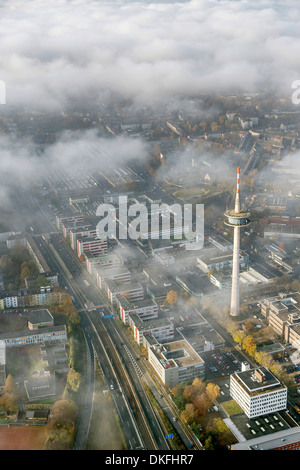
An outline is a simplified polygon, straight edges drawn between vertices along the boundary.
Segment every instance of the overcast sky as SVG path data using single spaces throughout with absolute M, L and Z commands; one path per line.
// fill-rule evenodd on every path
M 257 2 L 250 0 L 197 0 L 173 2 L 169 1 L 142 1 L 40 0 L 1 0 L 0 5 L 0 42 L 1 46 L 0 79 L 5 81 L 7 88 L 7 103 L 59 110 L 75 97 L 85 101 L 92 97 L 104 101 L 113 93 L 133 98 L 138 104 L 176 95 L 193 95 L 201 92 L 228 91 L 239 89 L 248 91 L 278 89 L 285 94 L 290 94 L 292 80 L 300 79 L 299 62 L 300 38 L 300 12 L 298 0 L 261 0 Z

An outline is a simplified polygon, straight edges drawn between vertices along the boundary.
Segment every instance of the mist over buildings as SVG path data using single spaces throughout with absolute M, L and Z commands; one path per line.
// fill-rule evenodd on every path
M 167 1 L 106 1 L 96 2 L 88 0 L 68 1 L 64 0 L 34 1 L 1 0 L 0 5 L 0 38 L 1 46 L 0 79 L 6 83 L 6 106 L 17 110 L 27 109 L 48 113 L 60 113 L 72 109 L 99 107 L 120 100 L 128 100 L 132 109 L 140 109 L 145 106 L 170 112 L 177 110 L 188 111 L 197 116 L 203 115 L 201 94 L 208 94 L 264 91 L 275 96 L 290 96 L 292 81 L 299 78 L 298 54 L 300 39 L 300 15 L 297 0 L 281 2 L 266 0 L 261 2 L 241 1 L 196 0 L 175 2 Z M 5 180 L 0 191 L 3 203 L 7 197 L 5 189 L 13 184 L 29 183 L 44 172 L 46 159 L 48 168 L 59 167 L 63 170 L 81 164 L 83 154 L 89 149 L 102 148 L 95 165 L 118 164 L 132 158 L 147 158 L 149 147 L 139 139 L 114 142 L 109 139 L 100 139 L 94 131 L 78 132 L 71 131 L 63 134 L 55 144 L 48 147 L 42 160 L 36 146 L 28 139 L 17 141 L 2 136 L 0 142 L 1 147 L 0 170 Z M 219 158 L 213 169 L 223 176 L 228 174 L 226 160 Z M 185 164 L 185 154 L 178 164 Z

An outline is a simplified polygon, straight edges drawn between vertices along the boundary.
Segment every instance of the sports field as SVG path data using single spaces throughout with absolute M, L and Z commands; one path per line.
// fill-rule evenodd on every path
M 9 426 L 0 426 L 0 450 L 41 450 L 43 447 L 45 433 L 45 429 L 43 426 L 39 427 L 23 426 L 19 426 L 11 425 Z

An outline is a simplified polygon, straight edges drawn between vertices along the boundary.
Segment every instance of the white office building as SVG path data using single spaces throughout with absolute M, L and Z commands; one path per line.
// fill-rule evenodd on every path
M 286 409 L 287 405 L 287 387 L 283 384 L 265 367 L 261 367 L 256 369 L 250 369 L 235 373 L 230 376 L 230 393 L 233 399 L 238 403 L 249 419 Z

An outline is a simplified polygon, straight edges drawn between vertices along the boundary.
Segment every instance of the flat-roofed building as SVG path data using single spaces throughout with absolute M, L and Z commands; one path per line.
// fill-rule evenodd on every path
M 101 270 L 102 269 L 119 268 L 123 263 L 122 259 L 118 256 L 114 254 L 108 255 L 110 254 L 104 255 L 96 255 L 90 252 L 86 252 L 85 254 L 86 262 L 86 266 L 89 273 L 89 274 L 93 276 L 98 268 Z
M 230 393 L 233 399 L 238 403 L 249 419 L 275 412 L 285 410 L 287 406 L 287 387 L 276 378 L 265 366 L 259 368 L 236 372 L 230 376 Z
M 48 309 L 41 309 L 37 310 L 32 310 L 30 313 L 28 321 L 28 328 L 31 330 L 35 330 L 42 327 L 51 327 L 54 325 L 54 321 L 53 317 L 49 311 Z
M 116 268 L 103 269 L 97 268 L 96 276 L 97 278 L 97 284 L 100 289 L 105 288 L 105 283 L 108 279 L 109 280 L 122 283 L 130 283 L 131 281 L 131 274 L 129 270 L 124 266 L 123 265 Z
M 278 334 L 287 342 L 296 346 L 300 351 L 300 293 L 296 292 L 294 293 L 286 294 L 282 293 L 277 296 L 264 299 L 261 305 L 261 312 L 265 317 L 268 323 L 274 330 Z
M 208 273 L 212 269 L 221 270 L 227 268 L 227 269 L 232 268 L 233 258 L 233 251 L 226 251 L 224 252 L 216 252 L 208 256 L 200 256 L 197 258 L 198 266 L 204 273 Z M 239 258 L 239 262 L 241 267 L 245 267 L 249 261 L 249 257 L 244 251 L 240 250 Z
M 27 330 L 15 332 L 9 332 L 0 334 L 0 341 L 3 341 L 7 347 L 12 346 L 22 346 L 30 344 L 35 344 L 42 343 L 46 341 L 63 340 L 67 340 L 67 331 L 65 325 L 59 325 L 61 326 L 56 326 L 41 328 L 37 330 Z
M 210 235 L 208 239 L 208 241 L 212 244 L 217 248 L 223 252 L 232 251 L 233 251 L 233 245 L 231 242 L 219 235 Z
M 128 321 L 129 325 L 132 329 L 134 336 L 135 341 L 141 346 L 146 346 L 144 339 L 145 336 L 150 335 L 157 339 L 158 342 L 167 341 L 171 341 L 174 337 L 174 324 L 167 318 L 157 318 L 147 321 L 143 321 L 138 315 L 133 313 L 130 316 Z
M 280 239 L 290 238 L 291 239 L 299 239 L 300 237 L 300 226 L 298 225 L 280 224 L 273 223 L 266 225 L 266 226 L 264 230 L 264 236 L 265 238 L 272 237 L 270 238 L 277 237 Z
M 246 450 L 300 450 L 300 426 L 295 426 L 297 427 L 290 428 L 280 431 L 241 442 L 231 445 L 231 450 L 239 450 L 237 451 Z
M 57 215 L 56 218 L 56 225 L 59 230 L 63 230 L 63 225 L 69 223 L 67 222 L 71 222 L 76 223 L 81 222 L 84 220 L 84 216 L 83 215 L 79 215 L 61 216 Z
M 213 284 L 220 289 L 228 289 L 230 288 L 232 283 L 232 279 L 231 275 L 227 275 L 220 272 L 213 272 L 210 276 L 210 280 L 212 284 Z
M 83 227 L 81 227 L 74 229 L 70 229 L 69 233 L 71 246 L 74 251 L 78 250 L 78 246 L 77 241 L 79 238 L 81 242 L 83 238 L 90 239 L 96 239 L 97 235 L 97 232 L 95 226 L 91 226 L 90 224 Z
M 144 291 L 143 287 L 140 283 L 136 282 L 130 283 L 116 282 L 112 280 L 105 280 L 105 289 L 107 296 L 109 300 L 113 305 L 117 305 L 117 300 L 119 296 L 125 296 L 129 301 L 134 302 L 144 299 Z
M 204 380 L 205 374 L 205 366 L 204 362 L 201 358 L 186 340 L 180 340 L 161 345 L 155 344 L 148 348 L 148 357 L 149 363 L 159 378 L 166 386 L 171 387 L 176 385 L 182 382 L 186 383 L 193 380 L 197 377 Z
M 151 320 L 158 317 L 158 306 L 156 302 L 151 298 L 147 298 L 140 300 L 132 302 L 128 298 L 123 296 L 124 295 L 119 295 L 116 299 L 116 303 L 119 309 L 121 319 L 124 324 L 128 324 L 129 316 L 133 314 L 137 314 L 142 320 Z
M 85 237 L 79 236 L 81 237 L 77 237 L 77 251 L 78 257 L 79 257 L 86 254 L 84 253 L 91 253 L 95 255 L 102 255 L 107 254 L 108 250 L 108 244 L 107 239 L 99 239 L 95 237 Z

